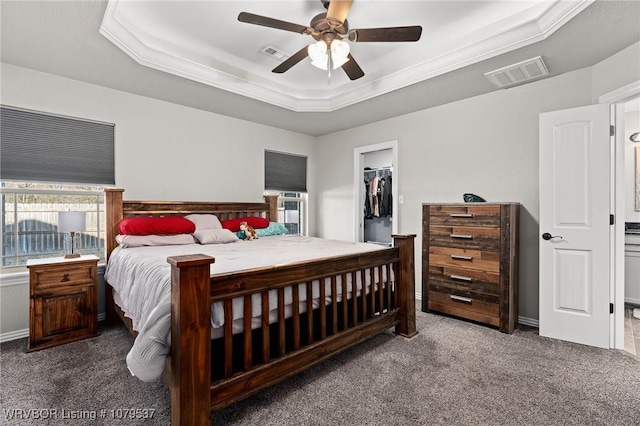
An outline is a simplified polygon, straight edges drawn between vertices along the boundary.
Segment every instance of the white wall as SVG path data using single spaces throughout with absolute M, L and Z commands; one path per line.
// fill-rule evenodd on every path
M 539 172 L 538 155 L 538 113 L 597 103 L 599 96 L 637 80 L 639 75 L 640 42 L 595 66 L 509 89 L 503 90 L 356 128 L 319 138 L 319 150 L 316 156 L 316 168 L 330 171 L 317 186 L 318 207 L 316 229 L 320 236 L 342 239 L 351 239 L 350 223 L 331 213 L 341 211 L 348 217 L 353 214 L 353 187 L 351 166 L 354 147 L 395 139 L 399 140 L 399 167 L 393 172 L 405 201 L 399 208 L 399 233 L 417 233 L 416 252 L 419 258 L 421 247 L 421 204 L 425 202 L 462 202 L 462 193 L 473 192 L 490 201 L 521 202 L 520 251 L 520 280 L 519 313 L 522 318 L 538 319 Z M 421 292 L 421 270 L 416 272 L 417 291 Z M 633 64 L 622 69 L 623 64 Z
M 592 67 L 593 82 L 592 87 L 592 104 L 598 103 L 598 98 L 603 95 L 627 85 L 631 83 L 636 82 L 640 79 L 640 42 L 637 42 Z
M 115 170 L 117 187 L 125 188 L 125 199 L 248 201 L 261 201 L 264 188 L 264 149 L 308 156 L 309 180 L 308 184 L 311 214 L 309 232 L 313 235 L 314 165 L 314 137 L 241 120 L 59 77 L 3 63 L 1 70 L 1 85 L 0 104 L 108 122 L 115 123 Z M 29 307 L 27 278 L 25 274 L 22 283 L 9 286 L 0 285 L 0 334 L 28 328 L 28 311 Z

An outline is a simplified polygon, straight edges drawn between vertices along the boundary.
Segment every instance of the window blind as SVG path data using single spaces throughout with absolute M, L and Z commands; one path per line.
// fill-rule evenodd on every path
M 86 184 L 111 185 L 115 184 L 114 162 L 114 124 L 79 119 L 2 106 L 0 110 L 0 180 L 35 181 Z
M 265 190 L 271 190 L 297 192 L 307 192 L 307 188 L 306 184 L 307 178 L 307 157 L 298 155 L 269 151 L 265 151 Z

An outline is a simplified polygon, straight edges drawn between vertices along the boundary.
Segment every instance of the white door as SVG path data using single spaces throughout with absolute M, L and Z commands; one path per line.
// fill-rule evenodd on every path
M 610 317 L 610 221 L 611 167 L 610 104 L 601 104 L 540 114 L 540 260 L 540 289 L 539 334 L 543 336 L 609 349 Z

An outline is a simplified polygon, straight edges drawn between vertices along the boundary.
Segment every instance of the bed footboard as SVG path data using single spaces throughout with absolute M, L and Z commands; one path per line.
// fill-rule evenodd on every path
M 168 257 L 172 270 L 172 344 L 168 375 L 172 398 L 172 424 L 208 424 L 211 410 L 219 410 L 322 362 L 340 352 L 392 327 L 399 336 L 412 337 L 417 334 L 415 315 L 414 235 L 394 235 L 394 248 L 318 261 L 265 268 L 209 277 L 209 267 L 215 259 L 202 255 Z M 224 307 L 224 335 L 216 342 L 211 341 L 211 306 L 212 302 L 221 302 Z M 243 299 L 243 333 L 233 335 L 232 299 Z M 256 329 L 251 320 L 256 298 L 260 298 L 262 325 Z M 277 320 L 271 323 L 268 316 L 270 295 L 277 294 Z M 293 300 L 292 313 L 285 318 L 284 306 L 285 290 Z M 319 293 L 319 299 L 327 302 L 314 307 L 311 298 L 300 296 L 306 290 L 306 294 Z

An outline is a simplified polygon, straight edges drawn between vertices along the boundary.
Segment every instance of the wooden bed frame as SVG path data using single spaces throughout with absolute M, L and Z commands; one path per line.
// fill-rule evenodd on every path
M 216 259 L 203 255 L 174 256 L 167 259 L 171 266 L 171 348 L 163 377 L 171 391 L 172 425 L 209 424 L 211 411 L 219 410 L 322 362 L 336 354 L 392 327 L 396 333 L 409 338 L 417 334 L 415 316 L 414 235 L 394 235 L 394 248 L 315 261 L 253 269 L 245 272 L 210 275 L 210 265 Z M 261 216 L 277 221 L 277 196 L 266 196 L 263 203 L 168 202 L 156 201 L 123 201 L 123 189 L 106 189 L 106 209 L 107 259 L 116 246 L 117 223 L 124 217 L 140 215 L 184 215 L 194 213 L 215 213 L 221 220 L 245 216 Z M 294 303 L 292 317 L 284 319 L 284 287 L 291 287 L 294 302 L 299 296 L 297 283 L 306 283 L 309 293 L 313 279 L 331 281 L 331 303 L 313 310 L 310 299 L 303 314 Z M 263 320 L 262 328 L 251 330 L 251 295 L 262 294 L 262 310 L 268 309 L 268 290 L 278 290 L 278 322 L 270 325 L 268 319 Z M 373 278 L 372 270 L 385 282 L 370 293 L 340 301 L 336 300 L 336 288 L 342 283 L 342 294 L 347 294 L 346 279 Z M 215 301 L 223 301 L 225 309 L 224 337 L 219 339 L 221 346 L 215 346 L 211 338 L 211 304 Z M 231 300 L 238 297 L 244 298 L 244 334 L 232 335 Z M 107 284 L 107 320 L 115 321 L 118 315 L 134 334 L 130 323 L 113 301 L 111 287 Z M 222 370 L 222 377 L 212 377 L 213 352 L 216 370 Z M 326 296 L 324 286 L 319 286 L 321 300 Z

